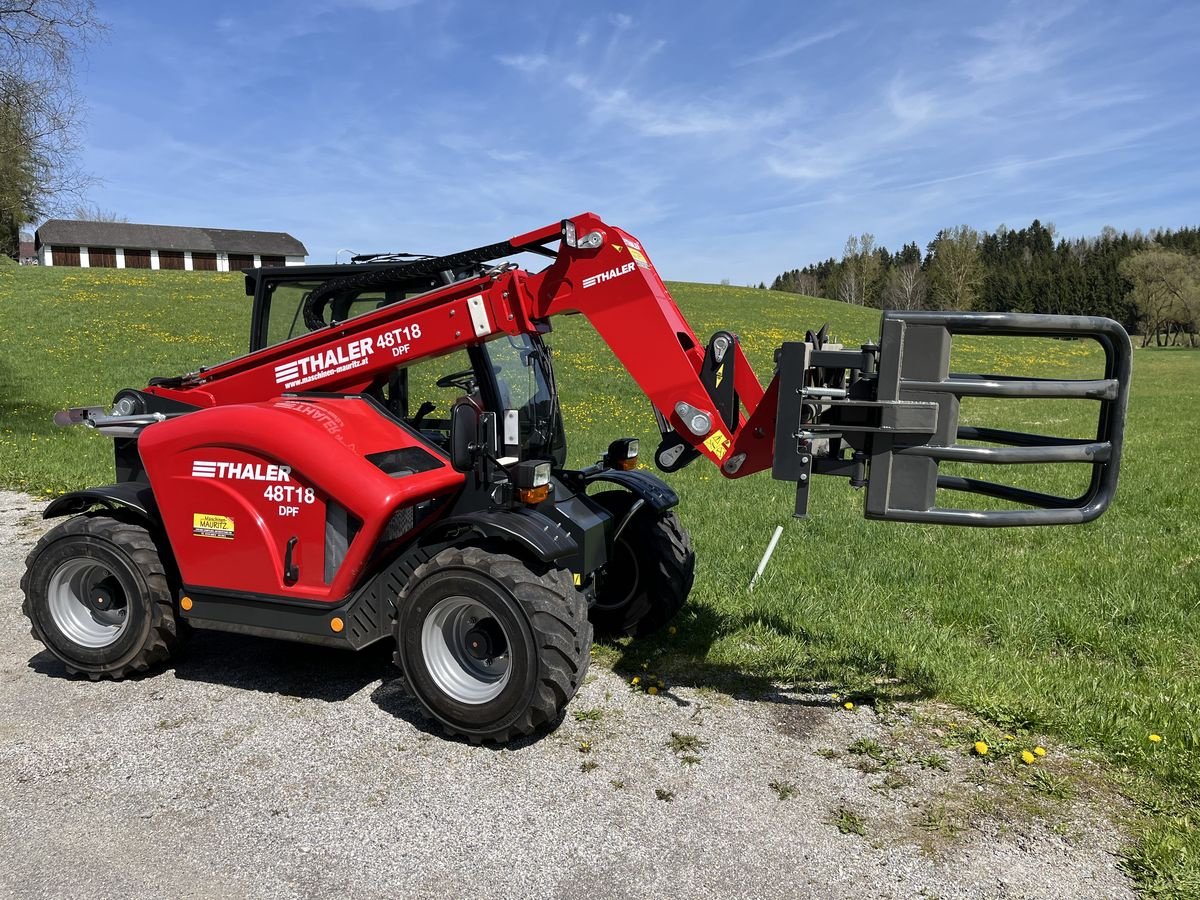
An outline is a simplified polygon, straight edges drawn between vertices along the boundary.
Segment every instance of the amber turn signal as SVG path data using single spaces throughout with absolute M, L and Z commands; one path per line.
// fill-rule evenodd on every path
M 183 611 L 190 611 L 193 607 L 193 600 L 188 596 L 183 596 L 180 600 L 180 606 Z
M 606 452 L 604 461 L 610 468 L 627 471 L 634 469 L 637 465 L 640 446 L 639 440 L 635 438 L 622 438 L 612 442 Z
M 330 627 L 333 632 L 338 633 L 342 632 L 344 628 L 344 622 L 342 618 L 338 617 L 333 617 L 330 621 Z
M 526 488 L 517 488 L 516 493 L 517 499 L 521 502 L 526 504 L 533 505 L 543 502 L 549 497 L 550 491 L 550 484 L 544 484 L 539 486 Z

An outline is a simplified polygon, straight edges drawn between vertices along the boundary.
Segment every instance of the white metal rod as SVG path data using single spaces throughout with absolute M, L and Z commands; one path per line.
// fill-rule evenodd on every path
M 748 590 L 752 591 L 757 581 L 763 573 L 771 558 L 778 542 L 783 532 L 783 526 L 777 526 L 768 544 L 756 571 L 749 584 Z

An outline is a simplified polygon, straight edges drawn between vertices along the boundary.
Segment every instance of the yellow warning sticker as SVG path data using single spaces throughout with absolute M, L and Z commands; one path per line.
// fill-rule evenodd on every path
M 715 386 L 718 387 L 720 386 L 723 380 L 724 374 L 724 365 L 723 362 L 716 371 L 715 376 Z
M 628 249 L 631 256 L 639 266 L 648 268 L 650 265 L 647 259 L 639 249 L 629 246 Z
M 582 586 L 582 578 L 581 574 L 577 573 L 573 573 L 574 584 L 577 586 Z
M 233 539 L 235 534 L 234 522 L 232 518 L 220 515 L 193 513 L 193 534 L 197 536 L 222 539 Z
M 704 446 L 719 459 L 723 460 L 730 446 L 730 441 L 723 431 L 719 429 L 704 441 Z
M 612 247 L 615 251 L 619 253 L 623 251 L 625 248 L 618 244 L 613 244 Z

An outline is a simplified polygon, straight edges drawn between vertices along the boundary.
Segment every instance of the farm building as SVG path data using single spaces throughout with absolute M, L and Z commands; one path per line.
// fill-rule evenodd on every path
M 53 219 L 44 223 L 35 233 L 37 256 L 41 265 L 56 266 L 192 270 L 226 272 L 261 266 L 299 265 L 304 263 L 308 252 L 302 243 L 288 233 Z
M 22 230 L 19 234 L 18 262 L 22 265 L 36 264 L 37 259 L 35 247 L 34 234 Z

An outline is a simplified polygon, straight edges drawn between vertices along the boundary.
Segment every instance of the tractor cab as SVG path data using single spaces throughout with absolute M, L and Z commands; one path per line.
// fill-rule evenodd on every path
M 552 461 L 558 469 L 566 462 L 566 442 L 549 353 L 539 334 L 499 335 L 484 344 L 456 349 L 440 356 L 422 357 L 393 371 L 369 392 L 395 416 L 444 449 L 449 449 L 452 409 L 457 402 L 470 402 L 482 412 L 494 412 L 499 426 L 498 442 L 503 455 Z M 254 298 L 249 349 L 251 353 L 408 299 L 453 282 L 479 275 L 478 266 L 390 281 L 386 288 L 349 286 L 332 292 L 324 290 L 331 282 L 362 273 L 396 268 L 395 260 L 347 265 L 297 266 L 253 269 L 246 272 L 246 293 Z
M 474 273 L 454 273 L 450 280 L 441 276 L 415 275 L 410 279 L 399 280 L 385 289 L 348 287 L 312 303 L 314 293 L 332 280 L 371 271 L 394 269 L 394 264 L 366 263 L 359 265 L 328 265 L 257 268 L 246 271 L 245 284 L 246 295 L 253 297 L 253 305 L 249 351 L 254 352 L 329 325 L 429 291 Z

